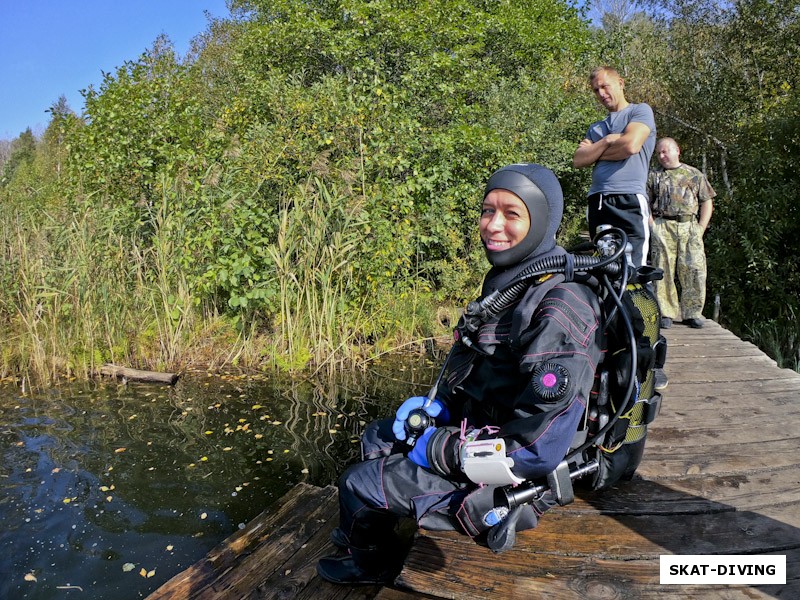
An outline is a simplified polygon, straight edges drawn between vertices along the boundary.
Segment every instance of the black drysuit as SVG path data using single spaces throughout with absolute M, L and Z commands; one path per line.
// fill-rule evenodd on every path
M 475 337 L 477 351 L 460 344 L 450 360 L 447 379 L 437 396 L 447 407 L 449 424 L 437 419 L 437 427 L 451 425 L 455 435 L 472 428 L 485 428 L 479 438 L 502 437 L 514 464 L 511 470 L 517 477 L 532 481 L 553 471 L 566 455 L 578 427 L 585 415 L 597 368 L 602 356 L 602 327 L 597 292 L 583 283 L 565 282 L 562 275 L 545 278 L 529 290 L 515 306 L 481 326 Z M 468 480 L 455 463 L 431 469 L 420 467 L 405 456 L 410 447 L 394 439 L 391 418 L 370 424 L 361 441 L 365 460 L 352 466 L 340 477 L 340 527 L 355 547 L 380 547 L 391 539 L 390 531 L 399 517 L 411 517 L 427 529 L 457 529 L 476 537 L 489 529 L 487 513 L 494 505 L 490 488 Z M 542 395 L 536 381 L 544 368 L 545 373 L 557 369 L 566 387 L 555 398 Z M 539 514 L 550 505 L 543 501 L 524 507 L 529 513 L 519 522 L 518 529 L 535 527 Z

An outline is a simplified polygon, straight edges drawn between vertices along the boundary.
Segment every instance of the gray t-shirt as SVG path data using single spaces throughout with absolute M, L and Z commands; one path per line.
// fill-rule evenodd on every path
M 609 113 L 606 118 L 590 125 L 586 137 L 595 143 L 610 133 L 623 133 L 630 122 L 637 122 L 646 125 L 650 130 L 648 137 L 638 153 L 623 160 L 615 161 L 600 160 L 594 165 L 592 173 L 592 183 L 588 195 L 597 193 L 636 194 L 647 194 L 646 186 L 650 160 L 654 151 L 656 140 L 656 129 L 652 108 L 647 103 L 629 104 L 621 111 Z

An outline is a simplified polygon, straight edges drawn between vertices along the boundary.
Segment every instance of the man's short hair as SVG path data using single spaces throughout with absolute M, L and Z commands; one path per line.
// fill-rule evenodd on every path
M 611 66 L 606 65 L 606 66 L 595 67 L 590 74 L 589 83 L 592 84 L 594 80 L 599 74 L 604 72 L 613 76 L 615 76 L 621 79 L 622 78 L 620 74 L 617 69 Z
M 658 139 L 656 146 L 657 147 L 663 143 L 673 144 L 680 152 L 680 147 L 676 140 L 674 138 L 665 136 Z

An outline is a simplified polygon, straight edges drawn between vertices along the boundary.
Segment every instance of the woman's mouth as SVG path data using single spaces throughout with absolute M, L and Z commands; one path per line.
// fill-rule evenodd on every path
M 509 241 L 501 240 L 495 240 L 491 239 L 485 241 L 486 248 L 491 251 L 500 251 L 508 249 L 511 245 Z

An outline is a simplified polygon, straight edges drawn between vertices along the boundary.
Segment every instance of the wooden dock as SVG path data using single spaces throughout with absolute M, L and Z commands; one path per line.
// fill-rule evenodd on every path
M 639 477 L 603 494 L 580 493 L 573 504 L 547 512 L 536 529 L 519 534 L 514 550 L 498 555 L 455 533 L 419 532 L 402 572 L 391 587 L 347 587 L 330 585 L 316 577 L 315 562 L 334 550 L 327 537 L 338 522 L 337 489 L 299 484 L 275 505 L 217 547 L 209 555 L 156 590 L 148 599 L 357 599 L 398 600 L 417 598 L 485 599 L 546 597 L 550 599 L 705 598 L 721 599 L 800 598 L 800 374 L 779 367 L 761 351 L 708 320 L 704 329 L 694 330 L 678 324 L 664 332 L 669 342 L 667 371 L 670 381 L 659 418 L 652 424 Z M 673 586 L 659 584 L 659 556 L 666 554 L 771 554 L 787 556 L 787 585 L 759 586 Z

